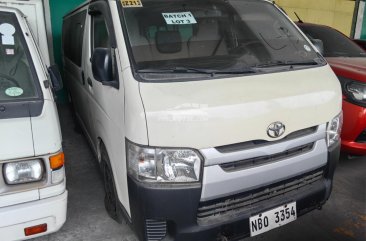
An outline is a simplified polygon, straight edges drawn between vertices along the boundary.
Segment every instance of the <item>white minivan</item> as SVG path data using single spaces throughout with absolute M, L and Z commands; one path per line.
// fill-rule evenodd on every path
M 38 33 L 47 30 L 41 28 L 41 24 L 35 24 L 40 30 L 34 36 L 29 26 L 25 15 L 19 9 L 0 5 L 0 12 L 0 150 L 0 241 L 22 240 L 36 237 L 54 232 L 60 229 L 66 219 L 67 195 L 65 182 L 64 157 L 62 150 L 62 141 L 56 105 L 54 100 L 53 91 L 58 90 L 61 84 L 60 75 L 56 67 L 48 65 L 50 61 L 43 45 L 42 53 L 36 42 L 35 36 L 42 37 Z M 27 5 L 27 2 L 22 1 L 23 6 Z
M 119 222 L 123 216 L 131 224 L 140 240 L 177 240 L 181 241 L 232 240 L 257 235 L 296 220 L 300 216 L 314 209 L 321 208 L 330 196 L 334 171 L 339 155 L 339 135 L 342 123 L 341 102 L 342 95 L 339 82 L 329 66 L 312 43 L 273 2 L 262 0 L 93 0 L 85 3 L 64 17 L 63 32 L 63 48 L 64 72 L 76 116 L 100 163 L 105 183 L 105 205 L 109 214 Z

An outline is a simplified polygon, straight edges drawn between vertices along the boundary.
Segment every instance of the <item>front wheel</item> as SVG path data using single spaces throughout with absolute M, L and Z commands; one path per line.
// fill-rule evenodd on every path
M 114 182 L 113 174 L 111 169 L 110 164 L 109 158 L 105 148 L 102 148 L 101 155 L 101 165 L 103 177 L 105 194 L 104 202 L 106 210 L 109 216 L 116 221 L 116 222 L 121 223 L 121 219 L 119 215 L 118 208 L 118 199 L 116 190 Z

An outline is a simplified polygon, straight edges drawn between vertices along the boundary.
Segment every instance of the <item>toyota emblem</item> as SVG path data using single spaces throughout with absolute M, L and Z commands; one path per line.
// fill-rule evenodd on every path
M 274 122 L 268 127 L 267 132 L 268 136 L 272 138 L 277 138 L 281 136 L 285 133 L 285 125 L 283 123 L 279 122 Z

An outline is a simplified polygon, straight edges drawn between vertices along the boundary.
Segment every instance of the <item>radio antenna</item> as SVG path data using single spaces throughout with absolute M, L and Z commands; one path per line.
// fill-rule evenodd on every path
M 300 23 L 304 23 L 303 22 L 296 12 L 294 12 L 294 13 L 298 19 L 299 24 Z

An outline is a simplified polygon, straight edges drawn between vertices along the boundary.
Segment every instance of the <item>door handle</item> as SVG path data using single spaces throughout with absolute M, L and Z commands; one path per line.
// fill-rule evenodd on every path
M 87 79 L 88 85 L 92 87 L 93 85 L 92 80 L 89 78 Z
M 82 84 L 85 85 L 85 78 L 84 71 L 81 72 Z

